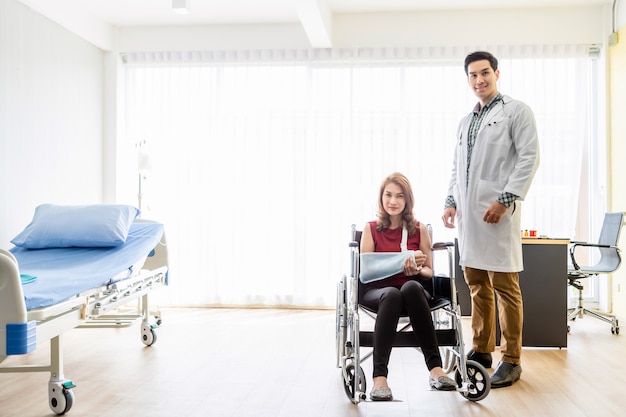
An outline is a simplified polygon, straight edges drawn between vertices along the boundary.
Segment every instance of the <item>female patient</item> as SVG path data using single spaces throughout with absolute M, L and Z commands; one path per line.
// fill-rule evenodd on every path
M 407 257 L 403 266 L 403 272 L 381 280 L 365 284 L 364 293 L 360 303 L 378 312 L 374 330 L 373 367 L 373 377 L 374 385 L 369 397 L 375 401 L 386 401 L 394 399 L 387 382 L 388 364 L 399 318 L 403 313 L 409 316 L 413 330 L 420 343 L 427 367 L 430 372 L 429 385 L 436 390 L 456 390 L 456 384 L 443 370 L 427 295 L 419 280 L 430 280 L 433 275 L 430 237 L 425 226 L 416 220 L 413 214 L 414 198 L 408 178 L 399 173 L 395 173 L 384 179 L 381 185 L 378 198 L 378 219 L 367 223 L 363 230 L 360 249 L 361 253 L 374 252 L 400 252 L 404 227 L 407 231 L 406 248 L 414 251 L 414 257 Z

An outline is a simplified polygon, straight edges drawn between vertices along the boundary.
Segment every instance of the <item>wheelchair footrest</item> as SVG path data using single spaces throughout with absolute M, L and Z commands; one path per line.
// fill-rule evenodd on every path
M 421 347 L 415 335 L 412 331 L 407 331 L 405 332 L 397 332 L 393 344 L 394 347 Z M 438 329 L 436 332 L 439 346 L 457 346 L 456 333 L 454 329 Z M 361 347 L 373 347 L 373 331 L 359 331 L 359 342 Z

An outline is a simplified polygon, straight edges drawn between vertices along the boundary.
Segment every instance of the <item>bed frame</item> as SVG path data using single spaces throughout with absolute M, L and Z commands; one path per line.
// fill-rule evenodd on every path
M 146 346 L 150 346 L 156 342 L 156 329 L 161 322 L 160 312 L 151 312 L 149 308 L 148 295 L 157 288 L 167 285 L 168 277 L 168 260 L 166 239 L 164 233 L 161 242 L 146 260 L 141 270 L 130 278 L 83 292 L 69 299 L 51 306 L 27 311 L 25 304 L 18 264 L 12 253 L 0 249 L 0 373 L 41 372 L 50 372 L 50 379 L 48 384 L 49 404 L 52 411 L 58 415 L 67 414 L 76 399 L 72 390 L 75 386 L 72 380 L 66 378 L 63 372 L 63 333 L 74 328 L 95 327 L 125 327 L 140 322 L 140 332 L 141 340 Z M 15 366 L 1 365 L 9 356 L 26 354 L 35 350 L 37 346 L 50 340 L 50 363 Z

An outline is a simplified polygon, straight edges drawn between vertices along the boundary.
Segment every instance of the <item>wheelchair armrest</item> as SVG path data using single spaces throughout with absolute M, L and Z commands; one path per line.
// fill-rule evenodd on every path
M 432 250 L 441 250 L 445 249 L 449 247 L 454 247 L 454 243 L 452 242 L 437 242 L 432 245 Z
M 359 247 L 359 243 L 355 241 L 351 241 L 350 243 L 349 241 L 349 247 Z

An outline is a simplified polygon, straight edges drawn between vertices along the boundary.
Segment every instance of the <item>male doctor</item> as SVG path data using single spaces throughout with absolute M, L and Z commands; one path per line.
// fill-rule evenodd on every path
M 523 270 L 521 234 L 521 201 L 525 198 L 539 163 L 539 150 L 535 119 L 531 109 L 525 104 L 498 92 L 496 83 L 500 74 L 497 60 L 491 53 L 479 51 L 469 54 L 465 59 L 465 69 L 470 87 L 479 100 L 475 107 L 459 124 L 452 173 L 442 220 L 447 228 L 455 228 L 455 217 L 458 224 L 460 264 L 471 293 L 473 342 L 467 358 L 478 362 L 487 368 L 491 367 L 496 338 L 494 289 L 497 296 L 500 324 L 502 332 L 501 360 L 490 378 L 492 388 L 509 386 L 519 380 L 522 372 L 521 365 L 523 306 L 518 273 Z

